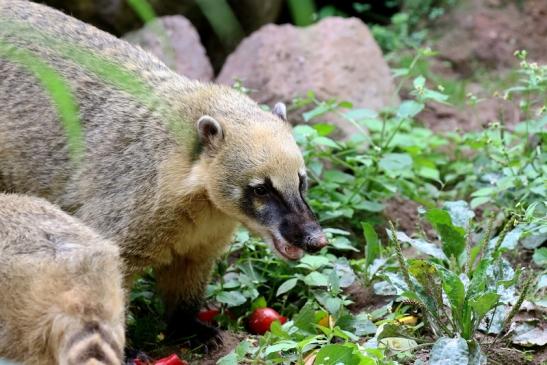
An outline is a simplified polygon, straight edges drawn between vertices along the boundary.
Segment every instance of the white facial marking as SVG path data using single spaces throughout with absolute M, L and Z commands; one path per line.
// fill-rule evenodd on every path
M 258 185 L 262 185 L 266 182 L 263 179 L 259 178 L 254 178 L 250 181 L 249 185 L 253 187 L 260 186 Z

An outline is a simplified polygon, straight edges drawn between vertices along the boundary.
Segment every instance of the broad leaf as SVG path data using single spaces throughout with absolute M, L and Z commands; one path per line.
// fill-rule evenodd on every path
M 293 318 L 294 325 L 298 328 L 303 331 L 311 334 L 315 333 L 315 325 L 314 327 L 315 319 L 315 312 L 312 305 L 308 303 L 296 314 Z
M 276 296 L 279 296 L 288 292 L 293 289 L 296 285 L 298 281 L 298 279 L 296 278 L 293 278 L 289 279 L 280 285 L 277 291 Z
M 536 265 L 541 266 L 546 266 L 547 264 L 547 248 L 545 247 L 541 247 L 543 248 L 536 249 L 533 255 L 533 260 Z
M 447 270 L 440 270 L 441 276 L 442 276 L 443 288 L 450 302 L 452 309 L 453 316 L 459 319 L 459 322 L 461 322 L 461 316 L 463 309 L 465 298 L 465 290 L 464 285 L 458 276 L 451 271 Z
M 391 175 L 396 176 L 402 174 L 405 170 L 409 170 L 412 166 L 412 158 L 409 154 L 403 153 L 388 153 L 383 156 L 379 162 L 379 166 L 385 171 Z
M 447 258 L 442 249 L 435 245 L 424 240 L 420 239 L 415 239 L 411 238 L 403 232 L 396 232 L 396 236 L 399 241 L 403 243 L 408 243 L 417 250 L 423 253 L 442 260 L 446 260 Z M 387 233 L 390 238 L 393 238 L 393 233 L 389 230 L 387 230 Z
M 462 200 L 457 201 L 450 201 L 444 203 L 443 207 L 449 214 L 454 225 L 467 229 L 471 221 L 471 219 L 475 217 L 475 213 L 470 208 L 468 203 Z
M 329 260 L 327 257 L 321 256 L 309 255 L 305 255 L 305 256 L 301 258 L 298 267 L 301 267 L 313 270 L 316 270 L 324 266 L 329 264 Z
M 488 292 L 470 300 L 470 304 L 476 316 L 479 321 L 497 304 L 500 297 L 497 293 L 493 292 Z
M 467 343 L 462 337 L 454 338 L 440 337 L 435 343 L 430 354 L 429 365 L 469 365 L 469 352 Z
M 272 353 L 291 350 L 297 348 L 298 343 L 294 341 L 290 340 L 282 340 L 273 345 L 269 346 L 266 347 L 263 352 L 264 356 L 266 356 Z
M 531 346 L 545 346 L 547 343 L 547 326 L 543 323 L 535 323 L 537 324 L 531 323 L 524 323 L 516 327 L 514 331 L 515 334 L 512 340 L 515 344 L 528 347 Z
M 229 308 L 230 307 L 233 307 L 238 306 L 246 302 L 248 300 L 242 294 L 236 291 L 224 291 L 216 295 L 216 300 L 221 303 L 227 304 Z
M 462 228 L 454 226 L 448 212 L 440 209 L 431 209 L 426 214 L 426 219 L 433 225 L 440 236 L 443 243 L 443 250 L 447 257 L 449 258 L 453 256 L 459 260 L 461 254 L 464 252 L 466 244 L 465 237 L 465 232 Z
M 424 107 L 424 103 L 419 103 L 415 101 L 411 100 L 406 100 L 401 103 L 399 107 L 397 112 L 397 116 L 400 118 L 411 118 L 413 117 L 422 111 Z
M 355 365 L 359 364 L 359 358 L 353 354 L 353 350 L 349 347 L 339 344 L 333 344 L 324 346 L 318 353 L 313 364 L 320 365 L 337 365 L 341 364 L 348 365 Z
M 314 271 L 309 274 L 303 279 L 307 286 L 327 286 L 328 284 L 328 277 L 325 275 L 321 273 L 317 272 Z
M 238 363 L 238 357 L 236 353 L 234 352 L 230 352 L 230 353 L 226 355 L 218 360 L 217 365 L 237 365 Z

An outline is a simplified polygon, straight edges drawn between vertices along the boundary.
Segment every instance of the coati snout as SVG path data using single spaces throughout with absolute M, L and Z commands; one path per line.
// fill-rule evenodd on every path
M 202 145 L 205 158 L 210 159 L 209 170 L 222 171 L 219 175 L 213 177 L 209 192 L 213 201 L 222 209 L 237 217 L 246 227 L 262 236 L 283 257 L 290 260 L 299 259 L 305 251 L 316 252 L 328 243 L 311 209 L 304 198 L 307 187 L 306 171 L 301 153 L 292 136 L 290 124 L 286 122 L 285 106 L 279 102 L 273 109 L 273 113 L 264 112 L 249 117 L 260 119 L 261 123 L 242 123 L 236 135 L 224 130 L 222 120 L 227 117 L 221 114 L 214 117 L 206 115 L 200 118 L 197 125 L 199 140 Z M 218 164 L 219 170 L 213 168 Z

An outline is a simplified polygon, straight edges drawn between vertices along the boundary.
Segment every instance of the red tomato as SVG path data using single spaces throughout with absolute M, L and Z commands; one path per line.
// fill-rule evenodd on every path
M 249 328 L 252 333 L 259 334 L 261 335 L 270 330 L 270 326 L 275 320 L 279 320 L 281 324 L 285 323 L 287 319 L 279 314 L 278 312 L 273 309 L 265 307 L 267 308 L 259 308 L 254 311 L 251 315 L 249 319 Z
M 180 359 L 176 354 L 173 354 L 169 356 L 158 360 L 157 360 L 154 365 L 187 365 L 189 364 L 185 361 Z
M 203 309 L 197 314 L 198 319 L 204 322 L 211 323 L 213 322 L 216 316 L 220 314 L 220 311 L 217 309 Z

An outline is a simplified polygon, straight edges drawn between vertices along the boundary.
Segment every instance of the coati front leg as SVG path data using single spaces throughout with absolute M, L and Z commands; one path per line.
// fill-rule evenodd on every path
M 214 263 L 214 258 L 190 255 L 175 256 L 169 265 L 155 268 L 157 287 L 164 300 L 166 307 L 167 327 L 167 336 L 173 339 L 188 339 L 192 347 L 205 346 L 205 351 L 222 343 L 222 338 L 219 330 L 202 322 L 197 318 L 197 314 L 202 305 L 206 286 L 209 280 L 211 271 Z

